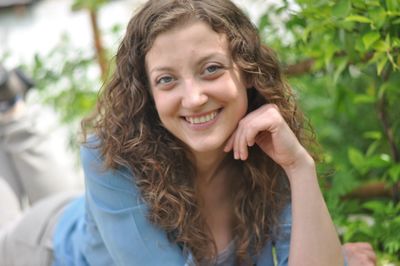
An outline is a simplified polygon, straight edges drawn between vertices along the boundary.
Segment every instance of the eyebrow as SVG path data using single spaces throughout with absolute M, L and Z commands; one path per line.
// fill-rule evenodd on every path
M 226 64 L 231 64 L 231 60 L 226 56 L 228 55 L 218 52 L 214 52 L 201 57 L 200 58 L 200 59 L 196 61 L 196 64 L 203 64 L 204 62 L 214 58 L 220 59 L 226 61 Z M 159 66 L 161 67 L 156 67 L 152 69 L 151 70 L 149 73 L 157 72 L 170 71 L 174 68 L 173 67 L 167 66 Z

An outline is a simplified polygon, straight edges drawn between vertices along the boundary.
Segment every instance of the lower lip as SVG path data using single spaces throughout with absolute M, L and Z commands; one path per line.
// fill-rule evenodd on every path
M 189 122 L 185 119 L 183 120 L 186 122 L 190 129 L 198 131 L 209 129 L 211 127 L 216 123 L 219 117 L 222 110 L 219 110 L 216 116 L 211 120 L 203 123 L 193 124 Z

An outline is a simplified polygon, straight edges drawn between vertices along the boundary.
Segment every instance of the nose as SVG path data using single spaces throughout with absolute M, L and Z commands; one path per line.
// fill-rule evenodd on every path
M 184 85 L 185 87 L 183 91 L 182 102 L 182 106 L 185 108 L 190 109 L 194 109 L 198 107 L 200 107 L 208 101 L 208 97 L 201 85 L 196 81 L 192 79 L 188 79 L 190 80 L 185 80 Z

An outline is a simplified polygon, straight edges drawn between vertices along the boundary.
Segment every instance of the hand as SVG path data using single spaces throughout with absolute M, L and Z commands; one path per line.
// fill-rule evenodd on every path
M 357 242 L 353 243 L 347 243 L 342 246 L 342 250 L 347 260 L 348 264 L 348 266 L 375 266 L 376 264 L 376 256 L 374 251 L 372 247 L 369 243 L 363 242 Z
M 248 156 L 248 148 L 256 144 L 272 159 L 284 169 L 290 167 L 306 157 L 310 157 L 302 145 L 301 145 L 292 131 L 281 115 L 277 106 L 273 104 L 266 104 L 245 116 L 239 123 L 237 128 L 227 142 L 227 143 L 223 151 L 228 152 L 233 149 L 235 159 L 247 160 Z

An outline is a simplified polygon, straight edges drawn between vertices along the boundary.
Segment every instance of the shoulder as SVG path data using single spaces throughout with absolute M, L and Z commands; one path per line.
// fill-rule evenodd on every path
M 125 172 L 129 172 L 127 168 L 119 167 L 118 169 L 106 168 L 104 164 L 104 159 L 102 153 L 102 144 L 99 138 L 94 135 L 92 135 L 87 138 L 86 142 L 83 143 L 80 148 L 80 156 L 82 164 L 84 170 L 88 170 L 95 171 L 99 173 L 106 172 L 110 173 L 113 172 L 122 172 L 126 174 Z M 127 174 L 130 175 L 130 173 Z
M 132 171 L 127 168 L 120 167 L 116 169 L 107 168 L 104 166 L 104 162 L 101 150 L 101 143 L 99 139 L 95 136 L 90 136 L 85 143 L 81 145 L 80 150 L 81 161 L 84 172 L 87 190 L 95 187 L 97 188 L 101 187 L 105 189 L 115 189 L 125 191 L 127 190 L 132 193 L 136 194 L 137 190 L 134 184 L 134 177 Z
M 81 145 L 80 150 L 81 162 L 82 160 L 83 165 L 85 165 L 88 163 L 94 163 L 96 162 L 101 164 L 102 161 L 101 150 L 100 151 L 101 144 L 100 140 L 94 135 L 90 135 L 92 136 L 88 136 L 87 140 Z

